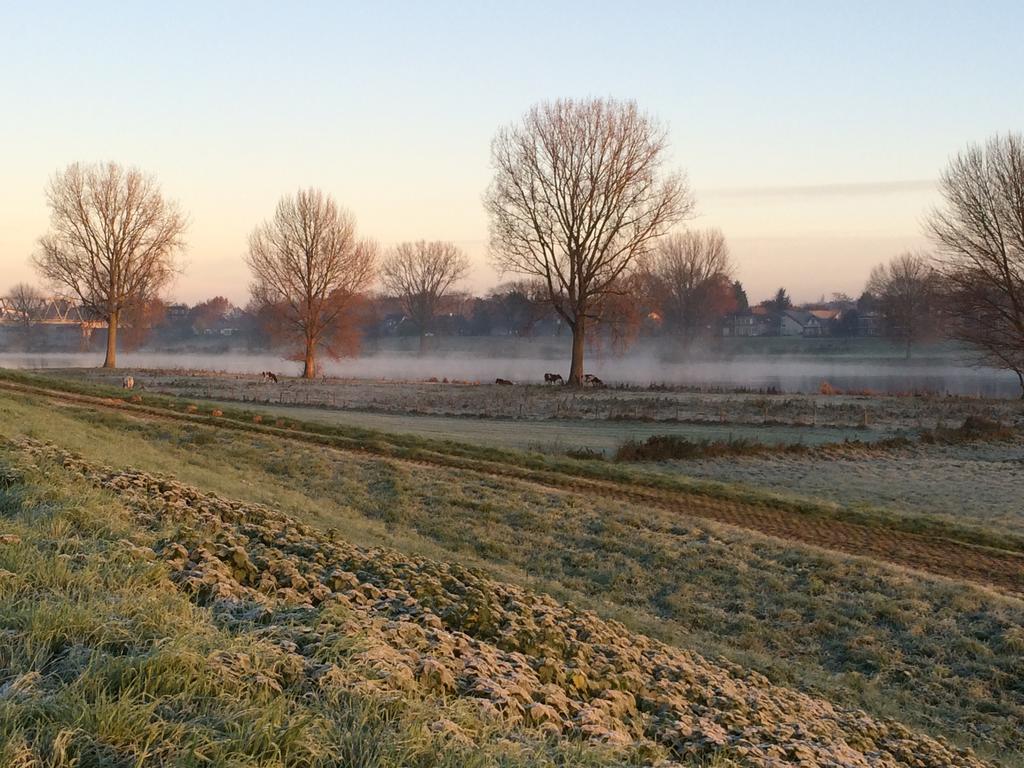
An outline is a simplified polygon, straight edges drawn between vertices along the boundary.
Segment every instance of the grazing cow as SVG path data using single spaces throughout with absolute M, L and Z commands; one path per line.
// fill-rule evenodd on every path
M 278 377 L 274 373 L 269 371 L 261 372 L 261 376 L 264 381 L 271 381 L 274 383 L 278 383 Z
M 563 378 L 560 374 L 556 373 L 545 373 L 544 378 L 545 384 L 564 384 Z
M 591 374 L 585 374 L 583 378 L 584 384 L 593 387 L 604 387 L 604 382 L 596 376 Z
M 125 389 L 130 390 L 134 389 L 135 382 L 133 376 L 124 376 L 122 379 L 122 388 Z
M 503 386 L 513 386 L 513 382 L 509 380 L 498 377 L 495 381 L 495 384 Z

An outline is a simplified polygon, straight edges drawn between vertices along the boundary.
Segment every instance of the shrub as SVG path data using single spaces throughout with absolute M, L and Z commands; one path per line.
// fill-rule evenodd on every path
M 570 458 L 581 460 L 594 460 L 603 461 L 605 457 L 602 451 L 583 446 L 566 450 L 563 454 Z
M 1006 426 L 997 421 L 978 415 L 969 415 L 959 427 L 951 428 L 940 425 L 932 429 L 923 431 L 920 437 L 922 442 L 932 444 L 952 444 L 975 441 L 994 440 L 1003 440 L 1011 438 L 1015 435 L 1015 431 L 1012 427 Z
M 641 442 L 629 440 L 620 445 L 615 454 L 615 460 L 622 462 L 678 460 L 696 459 L 738 455 L 750 455 L 768 452 L 804 452 L 810 449 L 801 444 L 771 446 L 746 438 L 731 438 L 727 440 L 706 440 L 692 441 L 679 435 L 654 435 Z

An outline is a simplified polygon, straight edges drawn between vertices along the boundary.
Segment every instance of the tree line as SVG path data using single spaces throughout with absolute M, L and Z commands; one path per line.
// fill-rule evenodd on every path
M 709 315 L 744 307 L 747 298 L 735 280 L 725 238 L 718 230 L 681 229 L 695 211 L 695 200 L 684 171 L 669 166 L 667 128 L 632 102 L 609 99 L 561 99 L 538 104 L 496 133 L 491 146 L 492 180 L 483 198 L 489 220 L 490 256 L 501 272 L 523 277 L 525 293 L 557 315 L 573 335 L 567 383 L 582 385 L 585 351 L 597 330 L 617 343 L 627 343 L 644 319 L 639 314 L 651 305 L 684 342 L 698 332 Z M 1010 133 L 956 154 L 939 179 L 943 203 L 928 215 L 926 228 L 935 252 L 902 255 L 873 271 L 867 289 L 910 345 L 923 331 L 922 323 L 940 313 L 948 334 L 971 345 L 982 362 L 1016 372 L 1024 390 L 1024 138 Z M 277 337 L 288 341 L 303 364 L 303 377 L 315 377 L 321 356 L 339 356 L 353 351 L 361 306 L 376 280 L 397 299 L 425 338 L 442 302 L 468 271 L 468 257 L 452 243 L 419 241 L 399 244 L 383 254 L 372 240 L 359 236 L 353 215 L 323 192 L 312 187 L 282 198 L 272 216 L 252 230 L 244 258 L 250 271 L 252 302 Z M 176 203 L 164 197 L 155 178 L 139 170 L 111 164 L 74 164 L 52 177 L 45 193 L 52 221 L 32 260 L 49 285 L 72 295 L 108 328 L 105 367 L 115 367 L 120 325 L 164 290 L 178 271 L 188 221 Z

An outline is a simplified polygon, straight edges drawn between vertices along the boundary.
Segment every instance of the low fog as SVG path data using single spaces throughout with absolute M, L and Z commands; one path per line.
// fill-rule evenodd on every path
M 665 360 L 649 352 L 636 352 L 622 356 L 591 354 L 586 368 L 609 385 L 671 385 L 715 389 L 774 390 L 793 393 L 817 393 L 823 381 L 841 390 L 897 393 L 920 392 L 995 397 L 1017 397 L 1020 391 L 1015 377 L 1008 372 L 956 364 L 947 358 L 895 359 L 792 356 L 744 356 L 734 359 Z M 381 351 L 339 360 L 322 359 L 321 372 L 328 377 L 367 379 L 416 380 L 432 379 L 492 383 L 497 376 L 520 384 L 543 383 L 544 372 L 567 373 L 568 356 L 527 355 L 514 357 L 489 357 L 485 354 L 431 353 L 420 356 L 413 352 Z M 267 370 L 293 377 L 301 373 L 301 364 L 273 354 L 155 352 L 124 352 L 118 361 L 124 369 L 161 369 L 204 370 L 238 374 L 254 374 Z M 100 362 L 95 352 L 85 353 L 0 353 L 0 366 L 15 368 L 95 367 Z

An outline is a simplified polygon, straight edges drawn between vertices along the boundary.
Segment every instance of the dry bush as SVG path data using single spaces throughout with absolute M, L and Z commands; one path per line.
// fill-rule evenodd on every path
M 753 455 L 772 452 L 799 453 L 809 452 L 809 448 L 802 444 L 768 445 L 746 438 L 731 438 L 727 440 L 701 440 L 693 441 L 679 435 L 652 435 L 644 441 L 629 440 L 620 445 L 615 454 L 615 460 L 621 462 L 684 460 L 692 460 L 728 456 Z
M 966 442 L 994 440 L 1005 440 L 1013 438 L 1018 433 L 1013 428 L 983 416 L 975 415 L 969 415 L 960 426 L 953 428 L 938 426 L 933 429 L 923 431 L 920 438 L 922 443 L 933 444 L 954 444 Z

